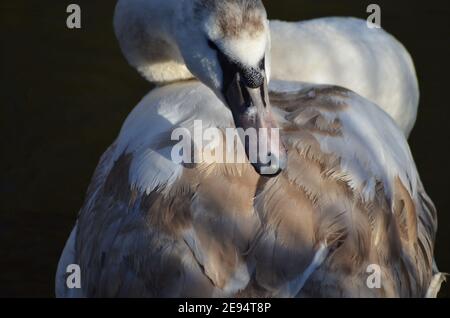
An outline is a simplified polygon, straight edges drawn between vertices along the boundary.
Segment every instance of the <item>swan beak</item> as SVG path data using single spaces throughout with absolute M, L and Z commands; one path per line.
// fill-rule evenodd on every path
M 247 157 L 257 173 L 266 176 L 275 176 L 285 169 L 287 162 L 287 155 L 285 147 L 281 140 L 280 131 L 273 115 L 269 99 L 267 80 L 264 78 L 263 84 L 259 87 L 254 88 L 248 87 L 242 79 L 238 72 L 234 79 L 225 91 L 225 97 L 229 107 L 233 115 L 234 121 L 245 149 Z

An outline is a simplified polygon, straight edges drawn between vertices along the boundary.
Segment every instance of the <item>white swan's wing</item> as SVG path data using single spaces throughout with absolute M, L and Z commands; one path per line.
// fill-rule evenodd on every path
M 292 23 L 277 21 L 270 21 L 272 45 L 271 53 L 272 75 L 273 79 L 335 85 L 347 88 L 374 102 L 385 110 L 396 122 L 408 137 L 415 123 L 419 100 L 419 92 L 417 79 L 414 66 L 411 57 L 402 44 L 382 29 L 371 29 L 367 27 L 367 21 L 353 18 L 322 18 L 296 23 Z

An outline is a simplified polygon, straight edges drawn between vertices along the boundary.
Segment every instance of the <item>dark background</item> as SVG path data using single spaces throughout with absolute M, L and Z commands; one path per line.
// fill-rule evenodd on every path
M 115 1 L 104 0 L 50 1 L 17 1 L 0 0 L 0 99 L 1 103 L 0 118 L 1 162 L 0 195 L 0 296 L 52 297 L 53 293 L 54 276 L 58 259 L 75 220 L 94 169 L 100 156 L 116 137 L 123 121 L 134 106 L 152 88 L 123 59 L 113 34 L 112 20 Z M 382 26 L 405 44 L 415 60 L 421 88 L 421 101 L 418 121 L 410 139 L 410 143 L 423 181 L 439 212 L 439 228 L 436 250 L 437 263 L 442 271 L 450 272 L 449 167 L 449 105 L 448 98 L 450 14 L 448 1 L 387 1 L 374 1 L 382 6 Z M 367 17 L 366 8 L 370 1 L 318 0 L 278 0 L 265 2 L 270 17 L 286 20 L 299 20 L 333 15 Z M 66 28 L 66 7 L 74 1 L 82 7 L 82 30 L 70 30 Z M 447 285 L 441 296 L 450 296 Z

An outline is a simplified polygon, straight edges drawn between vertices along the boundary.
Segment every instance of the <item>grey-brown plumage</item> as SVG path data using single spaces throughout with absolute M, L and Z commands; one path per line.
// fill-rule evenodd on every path
M 397 176 L 393 181 L 393 198 L 388 197 L 383 179 L 377 180 L 374 197 L 366 201 L 362 189 L 353 187 L 343 172 L 343 157 L 336 153 L 326 153 L 321 148 L 321 138 L 329 138 L 331 143 L 343 139 L 352 140 L 359 137 L 345 129 L 348 124 L 341 115 L 354 107 L 356 95 L 342 88 L 326 87 L 307 88 L 291 93 L 272 92 L 271 102 L 279 111 L 283 140 L 289 152 L 288 168 L 277 177 L 269 179 L 257 175 L 249 164 L 215 164 L 186 166 L 175 183 L 161 185 L 149 193 L 132 187 L 129 169 L 135 159 L 131 153 L 124 153 L 111 165 L 111 159 L 116 149 L 115 144 L 105 153 L 93 178 L 85 204 L 79 215 L 76 245 L 76 258 L 82 269 L 84 297 L 201 297 L 224 296 L 247 297 L 425 297 L 433 276 L 433 251 L 437 222 L 435 209 L 418 179 L 417 184 L 406 184 Z M 367 283 L 369 264 L 377 264 L 381 269 L 381 288 L 369 288 Z M 195 82 L 192 89 L 198 94 L 208 90 Z M 158 147 L 172 143 L 167 136 Z M 318 262 L 316 255 L 320 249 L 322 261 Z M 310 267 L 316 261 L 318 267 Z

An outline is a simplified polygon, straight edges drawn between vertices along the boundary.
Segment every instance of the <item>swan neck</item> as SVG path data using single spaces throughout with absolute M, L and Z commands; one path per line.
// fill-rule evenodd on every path
M 187 68 L 179 49 L 174 34 L 176 31 L 176 18 L 184 0 L 119 0 L 115 10 L 114 26 L 117 37 L 122 51 L 127 61 L 143 75 L 148 80 L 153 83 L 162 84 L 193 78 L 193 76 Z

